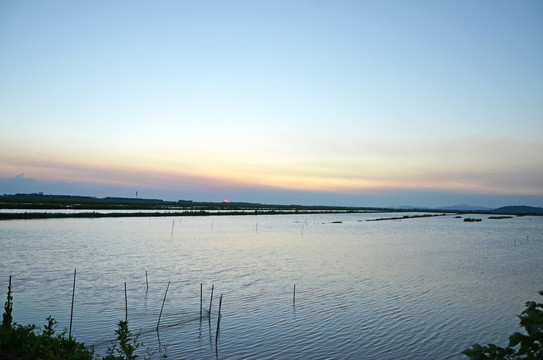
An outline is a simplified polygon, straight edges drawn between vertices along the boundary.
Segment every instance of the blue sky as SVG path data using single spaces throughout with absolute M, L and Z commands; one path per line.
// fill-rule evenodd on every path
M 382 200 L 382 206 L 401 205 L 410 200 L 397 194 L 412 194 L 412 200 L 433 203 L 482 199 L 492 207 L 506 199 L 543 206 L 543 8 L 541 1 L 377 1 L 206 1 L 112 2 L 26 1 L 0 2 L 0 177 L 6 179 L 21 173 L 40 182 L 72 184 L 86 195 L 101 196 L 107 189 L 149 189 L 183 199 L 191 195 L 207 200 L 236 197 L 230 200 L 263 202 L 283 194 L 291 202 L 348 204 Z

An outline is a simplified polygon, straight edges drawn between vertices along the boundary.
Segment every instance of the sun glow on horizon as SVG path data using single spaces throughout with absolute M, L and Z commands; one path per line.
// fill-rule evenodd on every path
M 326 162 L 320 163 L 315 159 L 300 159 L 290 162 L 286 160 L 268 161 L 264 164 L 243 163 L 232 158 L 219 164 L 212 162 L 192 166 L 183 162 L 153 161 L 149 163 L 138 157 L 131 159 L 110 157 L 108 162 L 101 162 L 100 158 L 83 156 L 79 154 L 73 159 L 68 158 L 53 160 L 46 160 L 55 157 L 54 154 L 44 154 L 42 159 L 35 156 L 25 161 L 24 152 L 18 152 L 17 156 L 11 161 L 0 160 L 4 164 L 1 176 L 8 177 L 23 171 L 27 176 L 48 181 L 71 181 L 80 183 L 173 189 L 220 188 L 240 189 L 244 188 L 277 189 L 304 191 L 320 191 L 334 193 L 364 193 L 374 191 L 405 189 L 420 189 L 471 192 L 531 194 L 543 195 L 543 191 L 537 184 L 543 172 L 533 171 L 528 177 L 512 179 L 509 169 L 481 169 L 466 167 L 441 167 L 434 164 L 424 165 L 424 161 L 398 165 L 393 162 Z M 530 170 L 526 168 L 525 173 L 529 174 Z

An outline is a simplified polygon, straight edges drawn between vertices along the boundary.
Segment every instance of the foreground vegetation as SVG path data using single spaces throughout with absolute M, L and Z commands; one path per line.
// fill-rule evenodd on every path
M 509 337 L 509 344 L 505 349 L 494 344 L 489 344 L 485 346 L 479 344 L 475 344 L 462 352 L 471 360 L 480 360 L 484 359 L 495 360 L 515 360 L 519 359 L 530 360 L 543 360 L 543 303 L 538 303 L 530 301 L 526 303 L 526 309 L 520 314 L 520 326 L 525 329 L 526 334 L 516 332 Z M 543 297 L 543 290 L 538 293 Z
M 12 314 L 13 308 L 13 300 L 10 280 L 0 331 L 0 360 L 43 360 L 47 359 L 78 360 L 88 360 L 101 359 L 95 354 L 93 346 L 88 347 L 71 336 L 66 337 L 66 329 L 59 334 L 54 334 L 58 323 L 50 315 L 47 319 L 47 323 L 41 331 L 36 325 L 21 326 L 13 322 Z M 134 351 L 142 345 L 138 340 L 139 334 L 135 334 L 128 330 L 128 321 L 119 321 L 117 330 L 115 330 L 116 340 L 108 350 L 102 360 L 132 360 L 138 358 Z M 167 358 L 164 353 L 163 358 Z

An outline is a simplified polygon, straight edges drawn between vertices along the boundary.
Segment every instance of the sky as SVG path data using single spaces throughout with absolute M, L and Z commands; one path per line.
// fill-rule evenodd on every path
M 435 206 L 468 203 L 492 207 L 514 204 L 543 206 L 543 2 L 535 0 L 515 1 L 320 1 L 6 1 L 0 0 L 0 180 L 0 193 L 43 190 L 94 196 L 135 195 L 176 199 L 369 206 Z

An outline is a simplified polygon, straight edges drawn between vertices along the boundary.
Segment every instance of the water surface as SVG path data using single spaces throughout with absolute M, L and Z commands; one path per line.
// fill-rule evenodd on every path
M 6 293 L 8 276 L 13 274 L 14 318 L 17 323 L 42 325 L 51 314 L 62 328 L 69 328 L 73 273 L 77 269 L 73 333 L 77 339 L 96 346 L 97 352 L 103 354 L 114 334 L 116 323 L 125 317 L 123 282 L 127 283 L 129 326 L 142 332 L 140 340 L 159 357 L 165 346 L 168 358 L 259 359 L 333 359 L 356 358 L 379 359 L 462 359 L 460 352 L 475 342 L 506 344 L 509 335 L 518 330 L 518 316 L 527 300 L 540 300 L 537 291 L 543 290 L 543 218 L 526 216 L 492 221 L 485 214 L 481 223 L 466 223 L 453 216 L 370 222 L 364 220 L 399 215 L 395 214 L 318 214 L 314 215 L 284 215 L 26 220 L 0 222 L 0 272 Z M 170 283 L 158 334 L 155 330 L 168 281 Z M 217 312 L 221 293 L 223 297 L 220 333 L 216 338 Z M 204 318 L 200 322 L 200 284 L 204 286 Z M 207 315 L 212 284 L 214 293 L 211 316 Z M 294 283 L 297 296 L 293 304 Z

